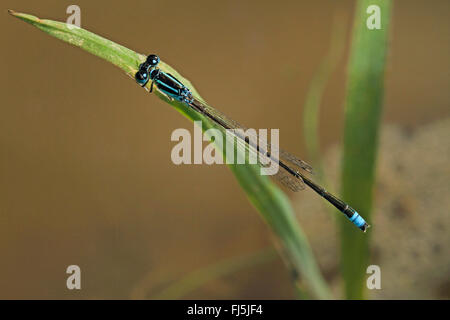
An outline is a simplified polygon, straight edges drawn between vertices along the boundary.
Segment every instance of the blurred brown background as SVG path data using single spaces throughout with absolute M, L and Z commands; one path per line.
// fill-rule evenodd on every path
M 337 10 L 344 15 L 347 26 L 346 53 L 330 80 L 323 100 L 321 118 L 321 140 L 324 153 L 333 145 L 341 143 L 346 64 L 354 1 L 130 1 L 126 2 L 75 1 L 5 1 L 1 5 L 0 31 L 2 39 L 1 59 L 0 156 L 0 298 L 150 298 L 172 281 L 206 266 L 270 246 L 272 237 L 226 166 L 191 165 L 175 166 L 170 160 L 172 130 L 179 128 L 192 129 L 192 124 L 162 101 L 149 95 L 117 69 L 87 53 L 69 46 L 8 15 L 6 10 L 10 9 L 65 22 L 67 5 L 80 5 L 82 27 L 142 53 L 156 53 L 194 83 L 207 101 L 248 127 L 280 129 L 281 147 L 305 158 L 302 124 L 302 108 L 311 78 L 329 48 L 333 16 Z M 449 116 L 449 61 L 450 1 L 397 0 L 394 4 L 391 42 L 386 79 L 384 123 L 412 131 Z M 294 292 L 287 272 L 278 258 L 209 282 L 186 297 L 193 298 L 294 298 Z M 82 271 L 82 291 L 66 290 L 66 266 L 78 264 Z M 408 281 L 394 292 L 385 285 L 379 296 L 398 298 L 410 297 L 415 284 Z M 411 297 L 449 297 L 448 267 L 444 266 L 442 288 Z M 305 221 L 304 230 L 312 236 L 313 248 L 320 256 L 321 232 Z M 303 191 L 300 202 L 313 201 L 318 211 L 322 210 L 318 197 L 310 191 Z M 440 207 L 441 220 L 448 221 L 448 207 Z M 391 149 L 408 158 L 400 144 Z M 405 175 L 404 183 L 415 174 L 413 170 Z M 423 154 L 416 146 L 417 163 Z M 327 241 L 336 242 L 332 232 Z M 450 131 L 444 124 L 443 136 Z M 298 199 L 290 192 L 295 204 Z M 423 188 L 429 182 L 420 181 Z

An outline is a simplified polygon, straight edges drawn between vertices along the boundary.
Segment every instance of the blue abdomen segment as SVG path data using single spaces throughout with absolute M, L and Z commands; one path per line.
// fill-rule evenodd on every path
M 363 230 L 365 230 L 365 226 L 367 225 L 366 221 L 355 211 L 353 215 L 350 217 L 348 217 L 349 220 L 359 228 Z

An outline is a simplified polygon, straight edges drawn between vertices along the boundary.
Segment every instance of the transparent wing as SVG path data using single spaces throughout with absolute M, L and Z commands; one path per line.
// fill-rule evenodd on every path
M 304 189 L 304 184 L 299 172 L 302 170 L 312 173 L 312 167 L 304 161 L 287 152 L 271 146 L 270 142 L 260 140 L 257 135 L 253 133 L 246 128 L 209 105 L 195 97 L 190 106 L 195 110 L 204 115 L 222 128 L 232 130 L 226 130 L 227 134 L 233 134 L 236 138 L 239 147 L 243 148 L 248 151 L 259 156 L 255 156 L 258 165 L 262 167 L 269 167 L 273 161 L 278 161 L 279 165 L 279 170 L 273 177 L 280 181 L 284 185 L 293 191 L 298 191 Z M 241 129 L 245 132 L 245 136 L 241 136 L 240 131 L 234 129 Z M 278 153 L 278 157 L 273 155 Z

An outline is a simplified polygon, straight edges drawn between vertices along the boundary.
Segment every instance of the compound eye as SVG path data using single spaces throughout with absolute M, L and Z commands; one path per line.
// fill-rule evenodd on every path
M 151 54 L 147 57 L 146 62 L 146 63 L 150 65 L 151 67 L 155 67 L 160 61 L 160 59 L 157 55 Z
M 146 72 L 139 71 L 135 74 L 135 78 L 138 83 L 143 84 L 147 82 L 148 80 L 148 73 Z

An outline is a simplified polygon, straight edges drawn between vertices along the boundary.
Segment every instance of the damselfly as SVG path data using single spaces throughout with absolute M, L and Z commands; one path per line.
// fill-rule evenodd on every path
M 293 191 L 298 191 L 303 189 L 305 184 L 307 185 L 343 213 L 360 229 L 365 232 L 369 226 L 361 216 L 351 207 L 343 201 L 330 193 L 307 177 L 303 171 L 311 173 L 312 169 L 310 165 L 285 151 L 279 150 L 275 150 L 266 144 L 262 144 L 256 137 L 252 137 L 247 134 L 243 137 L 237 129 L 247 129 L 229 118 L 200 99 L 194 96 L 189 88 L 184 85 L 172 75 L 163 71 L 156 66 L 161 62 L 158 56 L 153 54 L 148 56 L 145 62 L 141 64 L 138 71 L 135 75 L 136 81 L 143 87 L 151 80 L 150 92 L 152 92 L 154 85 L 163 93 L 170 98 L 183 103 L 197 112 L 209 119 L 220 128 L 225 129 L 228 133 L 232 132 L 240 143 L 244 145 L 252 151 L 264 156 L 270 161 L 275 161 L 279 164 L 280 170 L 274 175 L 279 181 Z M 260 161 L 259 164 L 264 165 L 265 161 Z M 278 157 L 274 157 L 273 154 L 278 154 Z

